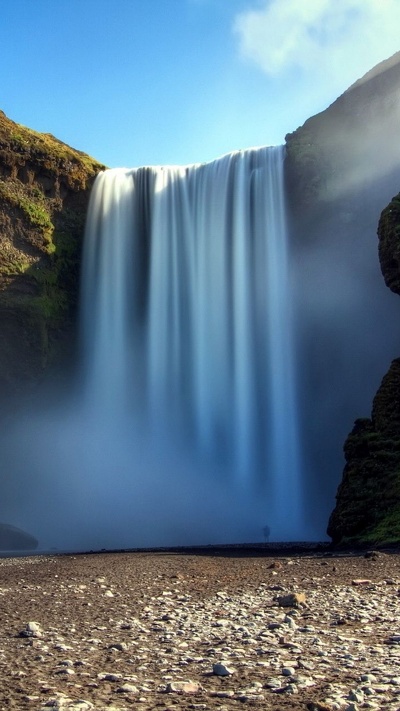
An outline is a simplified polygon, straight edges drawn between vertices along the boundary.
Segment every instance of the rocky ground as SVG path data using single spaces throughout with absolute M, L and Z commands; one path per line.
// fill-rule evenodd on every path
M 257 551 L 148 552 L 2 558 L 0 562 L 0 710 L 37 711 L 60 710 L 158 711 L 196 709 L 227 711 L 246 708 L 318 711 L 332 709 L 400 709 L 400 556 L 395 551 L 354 555 L 318 553 L 292 554 L 286 551 L 273 555 L 261 549 Z

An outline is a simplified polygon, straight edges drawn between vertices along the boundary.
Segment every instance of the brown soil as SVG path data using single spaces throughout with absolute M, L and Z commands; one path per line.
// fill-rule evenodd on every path
M 167 599 L 170 610 L 190 615 L 192 610 L 206 609 L 207 621 L 224 619 L 237 598 L 247 599 L 246 617 L 263 613 L 248 603 L 265 589 L 268 601 L 265 606 L 278 615 L 284 612 L 275 597 L 294 590 L 304 592 L 308 601 L 318 592 L 322 600 L 334 586 L 341 586 L 351 594 L 353 580 L 364 579 L 372 582 L 364 584 L 365 593 L 378 587 L 391 599 L 399 595 L 400 557 L 396 552 L 381 553 L 375 557 L 339 554 L 271 555 L 261 551 L 231 550 L 184 553 L 171 552 L 132 552 L 6 558 L 0 559 L 0 710 L 39 710 L 61 693 L 71 699 L 83 699 L 92 703 L 95 709 L 138 709 L 142 711 L 174 709 L 240 709 L 248 706 L 266 709 L 305 709 L 327 696 L 325 680 L 317 678 L 314 686 L 300 690 L 295 696 L 263 689 L 264 700 L 237 692 L 253 682 L 264 682 L 269 673 L 265 666 L 257 666 L 258 656 L 242 667 L 240 654 L 231 664 L 237 669 L 231 677 L 223 678 L 212 675 L 212 663 L 225 658 L 223 650 L 227 642 L 223 627 L 216 626 L 213 638 L 184 634 L 169 641 L 163 636 L 169 621 L 158 614 Z M 316 624 L 320 633 L 323 625 L 331 629 L 336 619 L 318 619 L 318 602 L 298 610 L 297 624 Z M 173 681 L 190 680 L 201 684 L 201 690 L 193 694 L 165 693 L 168 678 Z M 43 630 L 42 637 L 20 637 L 28 621 L 37 621 Z M 116 691 L 127 679 L 139 689 L 136 694 Z M 378 614 L 371 640 L 384 642 Z M 353 669 L 343 669 L 343 678 L 350 681 L 361 673 L 357 666 Z M 100 673 L 117 673 L 122 676 L 119 682 L 98 679 Z M 224 689 L 235 690 L 235 698 L 221 698 L 213 694 Z M 348 614 L 347 630 L 356 635 L 357 621 Z M 187 640 L 186 662 L 183 651 L 177 656 L 178 641 Z M 207 604 L 217 593 L 221 596 L 210 609 Z M 122 644 L 122 649 L 111 649 L 112 644 Z M 284 635 L 277 644 L 286 644 Z M 382 606 L 390 599 L 382 598 Z M 168 670 L 168 654 L 172 665 Z

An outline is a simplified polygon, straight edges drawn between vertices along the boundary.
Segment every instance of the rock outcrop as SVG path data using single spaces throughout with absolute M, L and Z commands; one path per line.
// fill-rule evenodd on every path
M 13 122 L 0 111 L 0 328 L 2 335 L 0 346 L 0 397 L 21 387 L 26 388 L 28 382 L 36 380 L 55 354 L 66 333 L 70 330 L 77 297 L 79 254 L 90 187 L 96 174 L 104 167 L 85 154 L 75 150 L 48 134 L 40 134 Z
M 335 543 L 357 542 L 374 543 L 387 543 L 400 541 L 400 359 L 395 359 L 385 376 L 374 400 L 371 418 L 358 419 L 344 446 L 346 461 L 343 478 L 338 490 L 336 506 L 330 518 L 327 532 Z
M 335 543 L 355 541 L 369 543 L 388 543 L 400 541 L 400 358 L 396 358 L 392 363 L 382 382 L 374 399 L 371 418 L 357 420 L 344 445 L 346 464 L 337 495 L 336 506 L 330 518 L 327 532 Z M 400 295 L 400 194 L 393 198 L 389 205 L 382 212 L 378 228 L 380 265 L 386 284 L 394 292 Z
M 381 269 L 386 285 L 395 293 L 400 295 L 400 193 L 394 197 L 386 208 L 382 212 L 378 227 L 379 247 L 379 258 Z
M 390 58 L 379 64 L 354 84 L 327 109 L 307 120 L 304 125 L 286 136 L 287 152 L 287 180 L 291 204 L 297 218 L 315 220 L 318 209 L 325 212 L 330 204 L 337 213 L 337 200 L 354 205 L 354 198 L 361 190 L 364 196 L 369 187 L 376 189 L 377 183 L 390 182 L 392 173 L 398 176 L 400 161 L 400 145 L 396 139 L 400 118 L 400 51 Z
M 287 136 L 286 180 L 288 188 L 292 245 L 297 279 L 300 285 L 295 306 L 300 368 L 303 423 L 302 443 L 306 465 L 306 491 L 315 493 L 307 504 L 307 519 L 325 530 L 343 467 L 343 443 L 356 415 L 367 414 L 378 385 L 393 358 L 398 355 L 398 329 L 400 305 L 385 287 L 381 277 L 377 255 L 376 229 L 380 213 L 400 185 L 400 144 L 398 140 L 398 127 L 400 123 L 400 52 L 377 66 L 354 84 L 326 110 L 307 120 L 303 126 Z M 393 288 L 399 282 L 395 211 L 400 208 L 394 203 L 386 214 L 385 237 L 380 237 L 380 258 L 387 283 Z

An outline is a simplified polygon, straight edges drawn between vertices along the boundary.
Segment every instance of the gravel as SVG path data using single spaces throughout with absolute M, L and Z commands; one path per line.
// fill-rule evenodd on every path
M 233 550 L 202 554 L 129 552 L 0 559 L 0 710 L 113 711 L 187 709 L 218 709 L 225 711 L 244 708 L 343 711 L 400 709 L 400 558 L 396 552 L 361 555 L 327 554 L 277 555 Z

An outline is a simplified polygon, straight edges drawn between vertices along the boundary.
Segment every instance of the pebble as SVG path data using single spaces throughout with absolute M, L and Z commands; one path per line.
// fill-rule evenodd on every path
M 213 666 L 212 670 L 214 675 L 221 676 L 228 676 L 233 674 L 235 670 L 232 668 L 223 663 L 214 663 Z
M 200 684 L 190 681 L 174 681 L 176 682 L 171 682 L 167 684 L 166 691 L 168 693 L 172 693 L 191 694 L 198 693 L 201 689 Z
M 25 630 L 20 631 L 19 636 L 23 637 L 27 637 L 40 638 L 43 636 L 43 632 L 41 626 L 38 622 L 31 621 L 26 624 Z
M 139 689 L 135 686 L 131 684 L 127 683 L 126 683 L 116 689 L 117 694 L 118 693 L 126 693 L 137 694 L 139 693 Z
M 281 596 L 277 598 L 278 605 L 282 607 L 292 607 L 296 608 L 300 606 L 306 604 L 306 597 L 304 593 L 300 593 L 294 592 L 296 593 L 291 593 L 287 595 Z
M 315 567 L 315 576 L 304 594 L 300 559 L 265 571 L 265 581 L 257 586 L 244 582 L 237 592 L 222 590 L 193 598 L 185 591 L 183 578 L 164 578 L 156 593 L 143 593 L 143 603 L 134 607 L 120 591 L 118 578 L 111 585 L 88 578 L 85 585 L 72 580 L 63 587 L 57 582 L 55 602 L 88 598 L 96 605 L 96 597 L 89 598 L 95 588 L 100 611 L 86 623 L 86 611 L 75 619 L 71 610 L 67 622 L 61 605 L 59 624 L 42 618 L 45 635 L 39 622 L 29 622 L 14 640 L 30 658 L 40 677 L 35 689 L 29 686 L 30 669 L 8 669 L 7 673 L 19 688 L 27 684 L 24 699 L 31 698 L 36 710 L 85 711 L 102 708 L 119 710 L 133 706 L 144 711 L 157 707 L 197 709 L 233 709 L 239 702 L 264 708 L 279 703 L 280 695 L 301 695 L 298 700 L 288 698 L 284 703 L 300 705 L 306 697 L 314 710 L 353 711 L 365 709 L 395 711 L 400 708 L 400 632 L 397 625 L 399 580 L 386 574 L 378 582 L 350 573 L 346 583 L 337 584 L 330 565 Z M 99 694 L 99 702 L 73 699 L 59 693 L 67 688 L 71 696 Z M 365 566 L 379 566 L 381 557 L 366 558 Z M 36 615 L 33 601 L 23 616 Z M 272 573 L 278 571 L 280 585 L 272 585 Z M 34 599 L 37 587 L 29 584 L 29 594 Z M 2 647 L 0 651 L 0 664 L 6 653 Z M 101 698 L 108 698 L 107 704 L 102 706 Z M 44 692 L 48 699 L 39 701 Z M 118 700 L 111 706 L 111 697 Z M 365 571 L 372 576 L 371 567 Z

